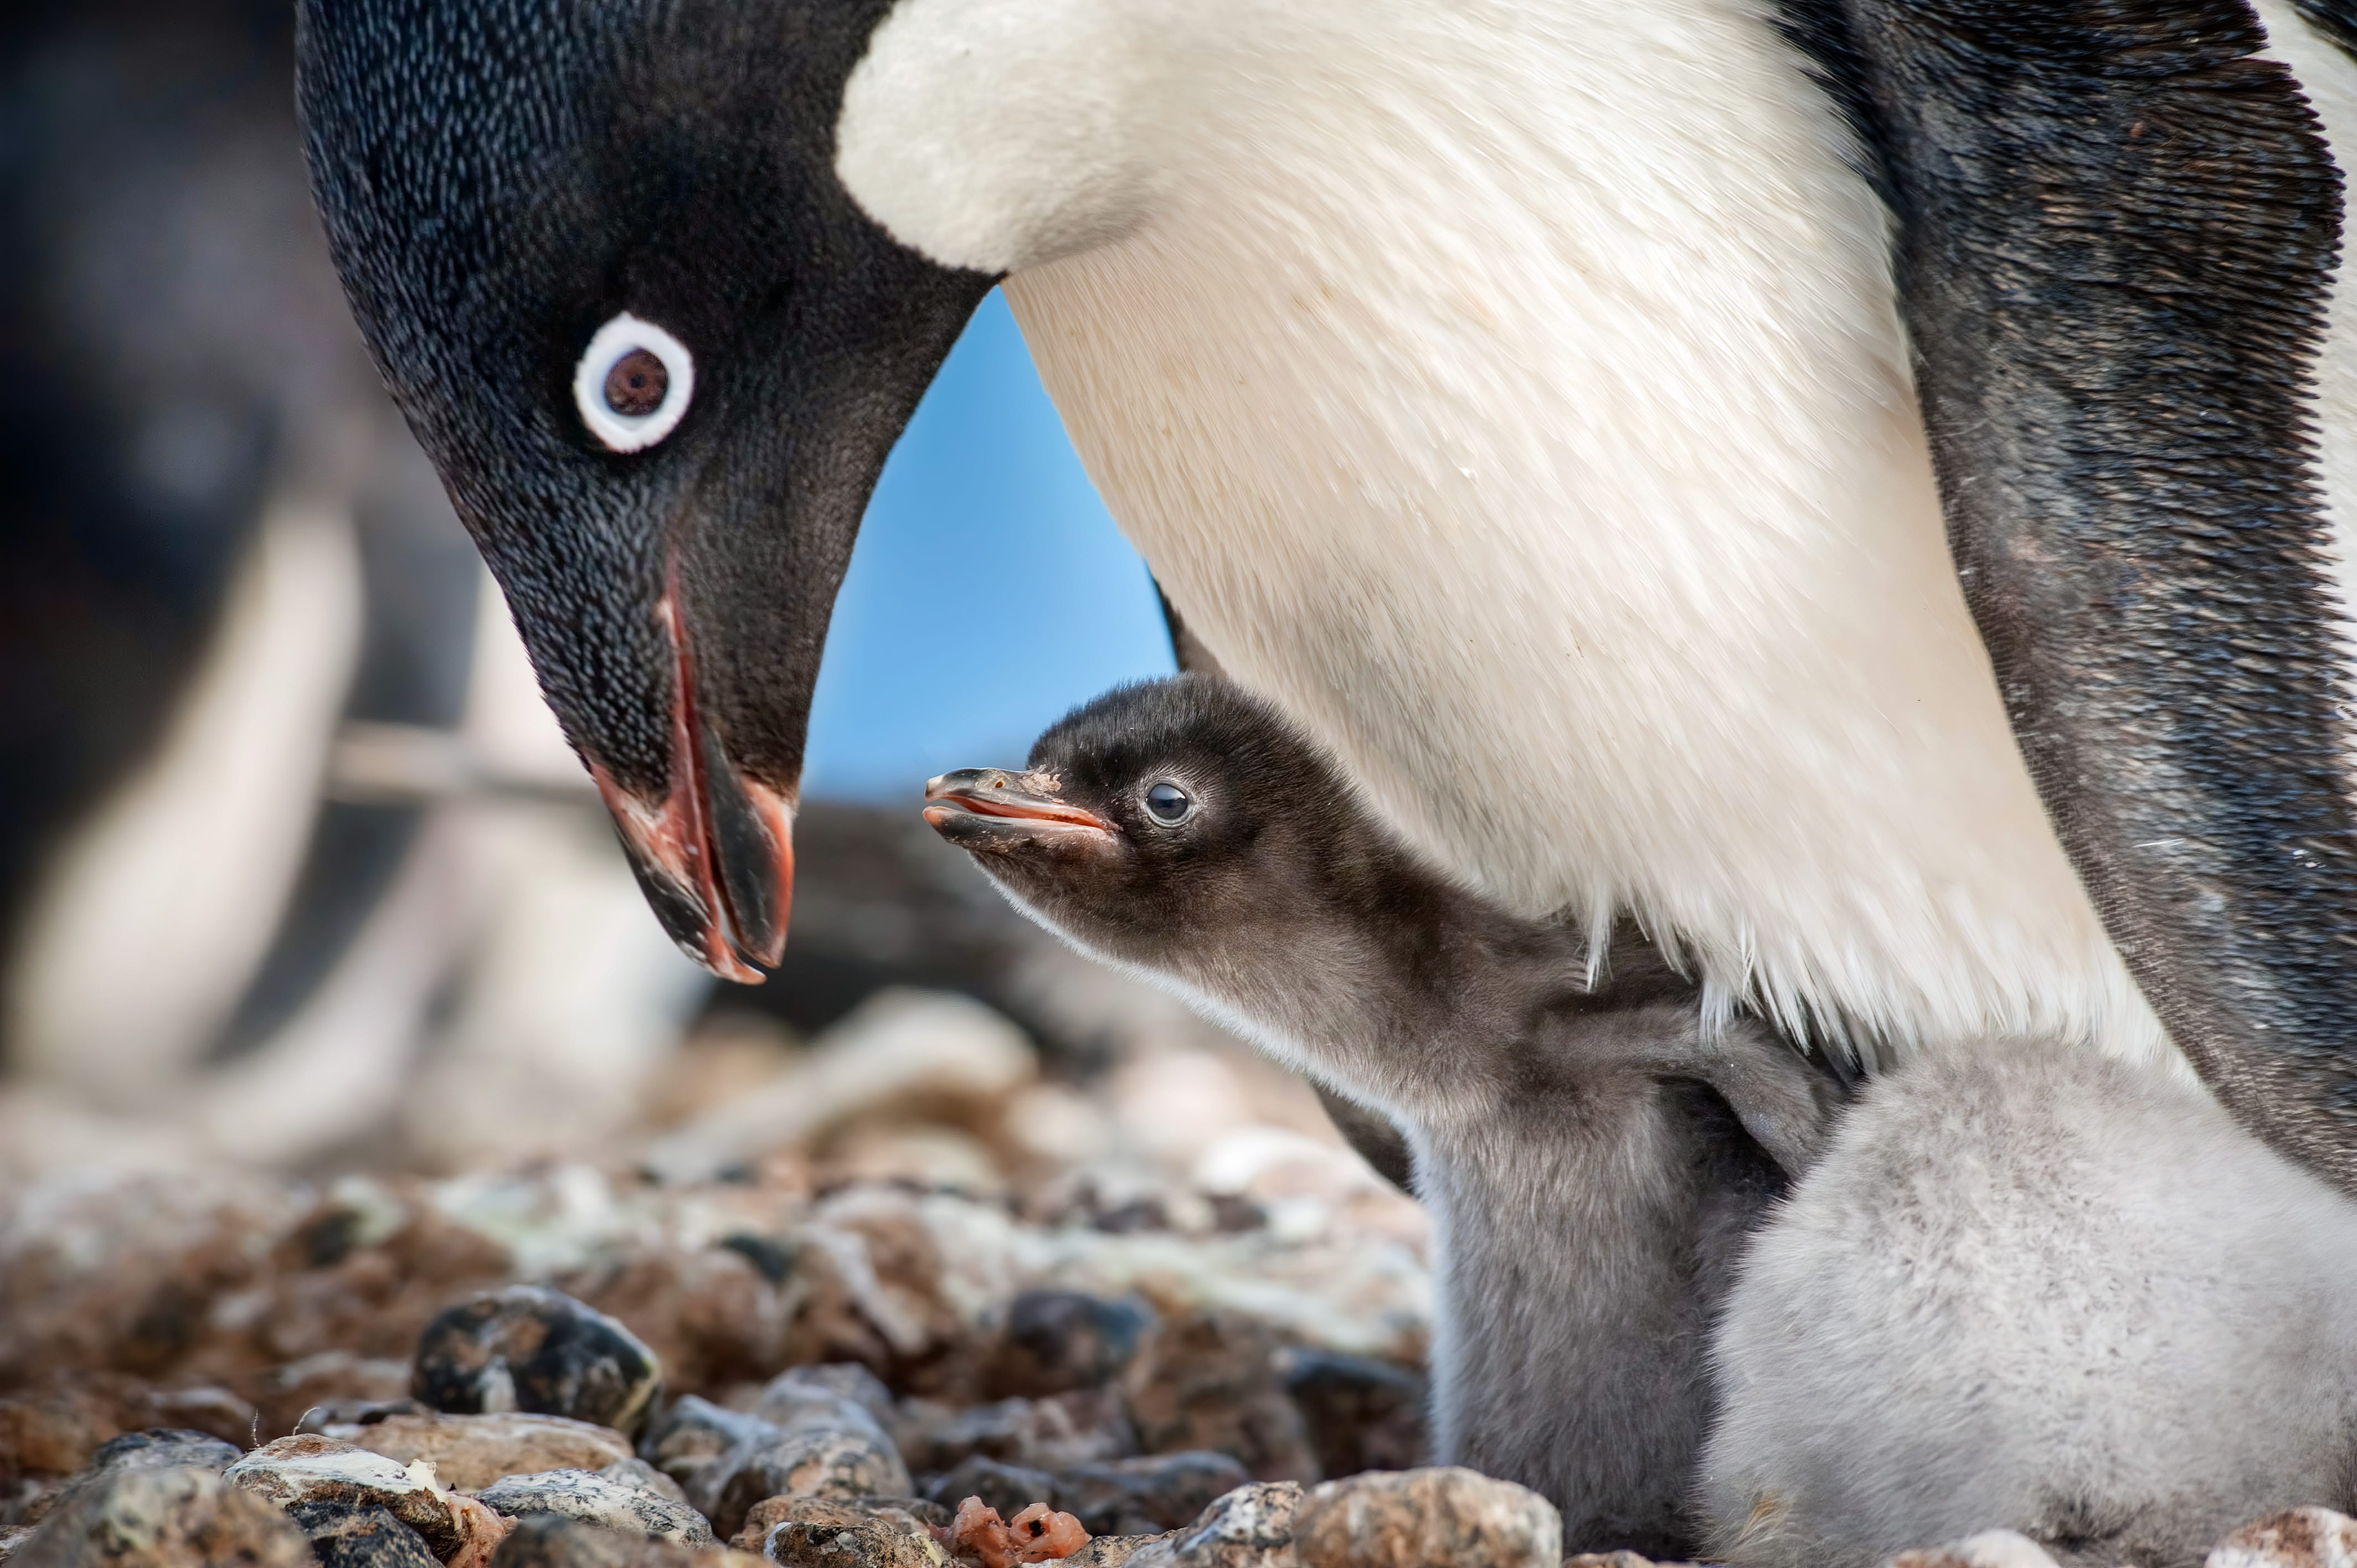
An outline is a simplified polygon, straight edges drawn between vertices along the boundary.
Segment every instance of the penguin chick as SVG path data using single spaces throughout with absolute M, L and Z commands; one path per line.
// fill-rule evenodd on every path
M 924 816 L 1023 909 L 1085 951 L 1167 985 L 1278 1058 L 1394 1119 L 1413 1149 L 1416 1190 L 1435 1216 L 1439 1300 L 1433 1354 L 1437 1456 L 1533 1487 L 1562 1509 L 1569 1543 L 1675 1557 L 1692 1545 L 1686 1495 L 1713 1404 L 1704 1346 L 1735 1259 L 1767 1207 L 1813 1159 L 1838 1089 L 1796 1050 L 1748 1021 L 1706 1026 L 1698 991 L 1631 929 L 1617 930 L 1601 955 L 1566 927 L 1518 918 L 1443 877 L 1383 828 L 1327 758 L 1260 701 L 1216 677 L 1194 675 L 1118 690 L 1078 710 L 1041 736 L 1025 773 L 969 769 L 931 780 Z
M 2244 1131 L 2199 1089 L 2093 1056 L 2017 1044 L 1916 1060 L 1867 1088 L 1741 1265 L 1715 1347 L 1722 1408 L 1701 1469 L 1712 1557 L 1760 1568 L 1867 1568 L 1899 1551 L 2007 1526 L 2038 1541 L 2064 1562 L 2191 1568 L 2233 1528 L 2296 1504 L 2351 1510 L 2357 1487 L 2357 1208 Z

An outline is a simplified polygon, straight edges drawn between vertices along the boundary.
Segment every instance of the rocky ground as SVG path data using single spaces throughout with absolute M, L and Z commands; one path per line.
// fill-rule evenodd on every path
M 642 1123 L 573 1157 L 504 1164 L 493 1139 L 474 1168 L 440 1176 L 357 1167 L 292 1174 L 214 1162 L 110 1160 L 16 1168 L 0 1186 L 0 1559 L 15 1568 L 232 1563 L 347 1568 L 642 1568 L 768 1562 L 845 1568 L 1001 1568 L 1028 1562 L 1130 1568 L 1557 1568 L 1566 1549 L 1555 1511 L 1522 1488 L 1426 1463 L 1421 1365 L 1429 1319 L 1428 1236 L 1421 1210 L 1341 1146 L 1305 1089 L 1206 1035 L 1149 1030 L 1076 1068 L 976 1001 L 942 993 L 880 994 L 804 1046 L 765 1020 L 714 1021 L 680 1054 Z M 2315 1568 L 2357 1563 L 2357 1524 L 2312 1509 L 2253 1527 L 2222 1548 L 2212 1568 Z M 1905 1568 L 2046 1568 L 2049 1559 L 2018 1538 L 1991 1537 L 1910 1558 Z
M 716 1020 L 683 1049 L 649 1117 L 607 1154 L 440 1176 L 354 1170 L 298 1176 L 221 1164 L 90 1162 L 15 1171 L 0 1192 L 0 1555 L 14 1563 L 238 1561 L 590 1563 L 664 1561 L 729 1543 L 789 1563 L 1121 1562 L 1124 1551 L 1216 1511 L 1219 1551 L 1283 1533 L 1323 1478 L 1420 1464 L 1427 1238 L 1421 1212 L 1340 1144 L 1305 1089 L 1205 1037 L 1168 1030 L 1076 1073 L 1043 1064 L 1024 1032 L 967 997 L 885 993 L 804 1047 L 760 1019 Z M 1544 1504 L 1509 1488 L 1506 1516 L 1556 1560 Z M 1489 1498 L 1495 1485 L 1455 1475 L 1418 1483 Z

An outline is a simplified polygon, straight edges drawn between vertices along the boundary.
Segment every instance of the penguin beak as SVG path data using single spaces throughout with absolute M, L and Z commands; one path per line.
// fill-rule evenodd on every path
M 1021 844 L 1057 841 L 1098 845 L 1109 844 L 1119 832 L 1114 823 L 1060 797 L 1054 778 L 1035 773 L 1012 773 L 997 769 L 980 768 L 953 771 L 928 780 L 923 817 L 947 842 L 970 852 L 1004 850 Z
M 795 804 L 791 797 L 748 777 L 730 761 L 711 725 L 699 721 L 694 661 L 669 595 L 656 607 L 676 659 L 669 793 L 659 800 L 644 800 L 619 787 L 594 759 L 589 769 L 612 816 L 638 883 L 662 926 L 684 952 L 719 978 L 758 984 L 782 959 L 791 910 L 794 867 L 791 833 Z

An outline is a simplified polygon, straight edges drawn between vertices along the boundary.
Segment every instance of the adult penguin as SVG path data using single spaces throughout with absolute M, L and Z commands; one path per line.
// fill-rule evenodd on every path
M 2357 1186 L 2352 886 L 2328 513 L 2357 478 L 2328 325 L 2341 183 L 2302 84 L 2334 115 L 2357 96 L 2336 1 L 2029 0 L 1257 1 L 1107 5 L 1103 0 L 304 0 L 300 94 L 317 191 L 355 309 L 389 381 L 505 588 L 552 706 L 608 799 L 658 915 L 712 969 L 748 976 L 784 941 L 803 726 L 831 604 L 884 456 L 974 305 L 1001 279 L 1085 463 L 1196 639 L 1342 758 L 1407 839 L 1523 912 L 1633 913 L 1699 970 L 1720 1008 L 1749 1004 L 1871 1065 L 2009 1035 L 2201 1074 L 2250 1126 L 2349 1188 Z M 2328 393 L 2322 482 L 2312 435 L 2319 356 Z

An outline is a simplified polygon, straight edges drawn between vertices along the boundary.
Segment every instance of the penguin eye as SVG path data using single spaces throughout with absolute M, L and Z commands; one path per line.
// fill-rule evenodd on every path
M 1176 826 L 1185 822 L 1195 811 L 1195 802 L 1187 791 L 1173 782 L 1166 780 L 1155 783 L 1147 789 L 1145 799 L 1147 813 L 1157 822 L 1165 826 Z
M 580 416 L 593 435 L 612 451 L 629 453 L 649 448 L 665 438 L 686 413 L 694 390 L 694 361 L 683 343 L 664 329 L 625 312 L 607 322 L 594 334 L 576 368 L 573 390 Z

